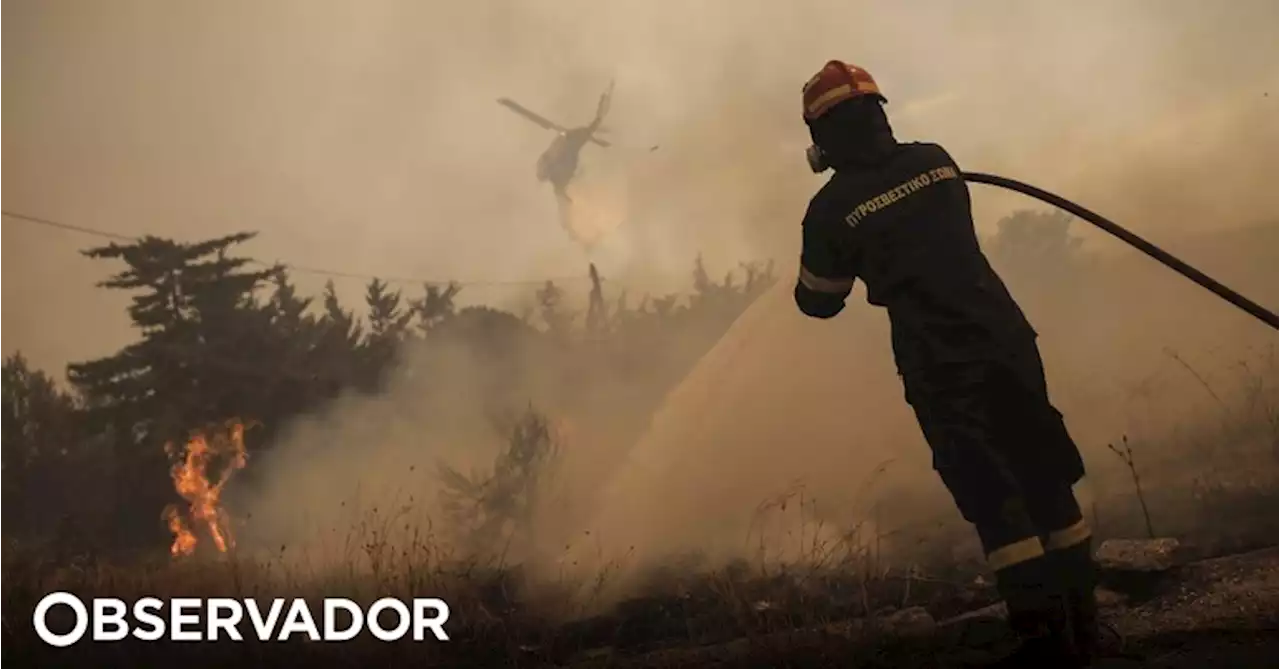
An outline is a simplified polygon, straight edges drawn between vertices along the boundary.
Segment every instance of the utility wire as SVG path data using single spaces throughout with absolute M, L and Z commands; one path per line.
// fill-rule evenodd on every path
M 309 368 L 304 370 L 296 366 L 296 361 L 277 361 L 273 367 L 246 364 L 216 356 L 210 356 L 206 347 L 187 344 L 152 341 L 146 343 L 136 342 L 125 350 L 144 345 L 158 351 L 172 362 L 202 363 L 244 376 L 274 381 L 287 380 L 298 382 L 347 383 L 353 380 L 353 375 L 328 373 Z M 463 286 L 491 285 L 542 285 L 549 281 L 559 281 L 592 279 L 603 280 L 593 271 L 583 276 L 562 277 L 537 280 L 511 281 L 441 281 L 419 278 L 370 275 L 322 268 L 280 263 L 268 263 L 255 259 L 248 259 L 253 263 L 268 267 L 281 266 L 295 272 L 342 278 L 368 280 L 377 279 L 389 282 L 424 284 L 444 284 L 451 283 Z M 137 242 L 143 238 L 100 229 L 76 225 L 4 210 L 0 214 L 15 220 L 116 241 Z
M 281 266 L 293 272 L 337 278 L 356 279 L 367 281 L 376 279 L 392 283 L 428 284 L 447 285 L 451 283 L 463 286 L 543 285 L 550 282 L 584 281 L 589 279 L 589 275 L 552 277 L 534 280 L 485 280 L 453 281 L 415 277 L 393 276 L 381 276 L 280 262 L 270 263 L 255 259 L 249 259 L 253 263 L 268 267 Z M 137 242 L 142 238 L 100 229 L 70 224 L 48 219 L 4 210 L 0 212 L 6 217 L 25 222 L 118 241 Z
M 2 211 L 4 216 L 27 222 L 61 229 L 69 231 L 121 241 L 138 241 L 138 238 L 116 233 L 84 227 L 73 225 L 47 219 L 6 211 Z

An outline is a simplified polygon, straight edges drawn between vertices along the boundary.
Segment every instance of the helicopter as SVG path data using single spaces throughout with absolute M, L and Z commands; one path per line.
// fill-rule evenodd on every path
M 614 84 L 611 80 L 609 86 L 600 97 L 594 119 L 589 124 L 574 128 L 567 128 L 548 119 L 509 98 L 498 98 L 498 103 L 545 129 L 555 131 L 557 135 L 548 148 L 542 153 L 537 162 L 536 175 L 539 182 L 550 182 L 558 200 L 562 202 L 571 201 L 567 193 L 568 186 L 577 173 L 581 151 L 588 142 L 606 148 L 613 146 L 610 142 L 601 138 L 596 134 L 604 131 L 602 123 L 609 109 Z

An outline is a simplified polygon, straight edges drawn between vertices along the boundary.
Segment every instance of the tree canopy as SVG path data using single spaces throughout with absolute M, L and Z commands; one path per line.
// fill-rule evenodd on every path
M 421 374 L 403 352 L 460 343 L 496 360 L 519 351 L 547 351 L 531 358 L 550 373 L 572 378 L 585 397 L 592 393 L 594 374 L 629 375 L 652 405 L 772 279 L 770 266 L 743 265 L 741 282 L 731 275 L 714 282 L 698 258 L 689 295 L 645 296 L 631 307 L 624 293 L 606 302 L 602 278 L 594 265 L 583 269 L 590 288 L 581 296 L 551 281 L 532 291 L 537 308 L 525 317 L 482 305 L 459 306 L 464 287 L 456 283 L 424 285 L 415 297 L 379 278 L 367 282 L 361 313 L 342 302 L 332 281 L 318 297 L 300 295 L 285 267 L 264 265 L 238 253 L 254 234 L 238 233 L 191 244 L 153 237 L 88 249 L 84 255 L 112 263 L 116 271 L 98 285 L 131 294 L 128 314 L 139 338 L 112 355 L 68 365 L 69 388 L 62 387 L 15 352 L 4 363 L 4 489 L 6 538 L 70 543 L 73 550 L 152 549 L 162 545 L 161 509 L 176 501 L 165 444 L 185 441 L 192 432 L 233 418 L 255 426 L 245 438 L 251 453 L 269 450 L 282 429 L 298 416 L 319 411 L 342 394 L 380 394 L 395 375 Z M 543 425 L 535 411 L 506 429 L 524 442 Z M 506 460 L 499 460 L 493 473 L 508 487 L 524 485 Z M 509 399 L 537 404 L 537 396 Z

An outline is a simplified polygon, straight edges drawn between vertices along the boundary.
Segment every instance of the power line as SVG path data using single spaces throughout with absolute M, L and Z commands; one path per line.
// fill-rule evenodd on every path
M 138 238 L 116 233 L 84 227 L 69 224 L 46 219 L 7 211 L 2 211 L 3 215 L 22 221 L 53 227 L 69 231 L 121 241 L 138 241 Z
M 451 283 L 463 286 L 499 286 L 542 285 L 548 282 L 584 281 L 590 278 L 586 275 L 564 276 L 533 280 L 485 280 L 453 281 L 417 277 L 391 276 L 381 276 L 280 262 L 270 263 L 255 259 L 248 259 L 253 263 L 268 267 L 281 266 L 292 272 L 337 278 L 356 279 L 367 281 L 376 279 L 391 283 L 433 284 L 446 285 Z M 90 227 L 74 225 L 44 218 L 4 210 L 0 212 L 6 217 L 25 222 L 117 241 L 136 242 L 142 238 Z
M 590 277 L 584 276 L 568 276 L 550 277 L 543 279 L 513 280 L 444 280 L 435 278 L 408 277 L 392 275 L 381 275 L 363 274 L 294 264 L 285 262 L 269 263 L 255 259 L 250 260 L 255 263 L 267 267 L 281 266 L 291 272 L 336 278 L 353 279 L 368 281 L 376 279 L 389 283 L 410 284 L 421 285 L 425 284 L 446 285 L 450 283 L 465 287 L 486 286 L 522 286 L 543 285 L 550 282 L 584 281 Z

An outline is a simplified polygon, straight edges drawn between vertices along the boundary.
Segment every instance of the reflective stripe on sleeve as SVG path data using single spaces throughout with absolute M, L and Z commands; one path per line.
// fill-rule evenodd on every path
M 851 291 L 854 283 L 854 279 L 830 279 L 817 276 L 801 265 L 799 273 L 799 280 L 805 287 L 816 292 L 844 295 Z

